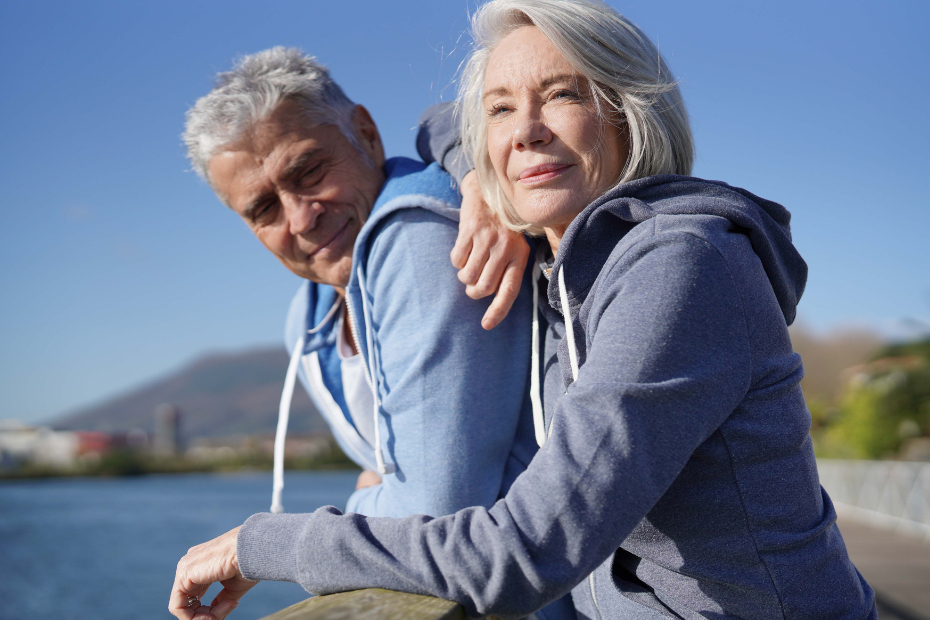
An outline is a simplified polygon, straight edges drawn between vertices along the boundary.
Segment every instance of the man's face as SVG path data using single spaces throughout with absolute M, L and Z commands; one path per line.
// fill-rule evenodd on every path
M 216 189 L 235 212 L 241 216 L 265 247 L 296 275 L 320 283 L 344 288 L 349 280 L 354 242 L 369 214 L 384 182 L 384 156 L 379 134 L 368 112 L 361 106 L 356 107 L 353 122 L 359 143 L 374 165 L 370 165 L 335 126 L 308 127 L 295 103 L 285 101 L 266 120 L 256 125 L 247 137 L 223 149 L 210 159 L 209 170 Z

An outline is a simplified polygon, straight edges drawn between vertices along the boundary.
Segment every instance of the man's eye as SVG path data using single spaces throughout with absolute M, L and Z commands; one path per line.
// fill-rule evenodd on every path
M 253 223 L 267 223 L 273 219 L 276 205 L 276 202 L 269 202 L 255 208 L 252 212 L 250 218 Z
M 321 179 L 322 165 L 314 165 L 301 172 L 297 179 L 297 184 L 302 187 L 309 187 L 317 183 Z

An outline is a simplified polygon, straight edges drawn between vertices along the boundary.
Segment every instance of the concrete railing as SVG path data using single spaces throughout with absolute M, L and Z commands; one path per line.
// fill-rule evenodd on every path
M 455 603 L 431 597 L 379 589 L 367 589 L 314 597 L 306 600 L 268 616 L 262 620 L 466 620 L 466 616 L 462 607 Z
M 821 484 L 830 496 L 839 514 L 878 526 L 917 536 L 930 542 L 930 463 L 899 461 L 868 461 L 819 459 L 818 466 Z

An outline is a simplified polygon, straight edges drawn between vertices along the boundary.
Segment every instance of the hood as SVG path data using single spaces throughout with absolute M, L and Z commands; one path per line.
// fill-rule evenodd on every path
M 754 251 L 761 261 L 786 321 L 790 326 L 796 315 L 796 307 L 806 284 L 807 266 L 792 243 L 790 231 L 790 213 L 782 206 L 721 182 L 675 175 L 660 175 L 640 179 L 615 187 L 590 205 L 573 220 L 563 236 L 553 267 L 553 275 L 564 263 L 570 276 L 567 283 L 569 297 L 574 300 L 583 300 L 618 242 L 636 225 L 659 215 L 711 215 L 725 218 L 731 222 L 735 229 L 748 237 Z M 561 311 L 560 293 L 555 277 L 549 281 L 548 292 L 550 303 Z

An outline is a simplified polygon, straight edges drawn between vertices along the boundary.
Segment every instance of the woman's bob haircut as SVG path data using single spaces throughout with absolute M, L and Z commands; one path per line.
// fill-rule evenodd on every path
M 483 105 L 483 86 L 489 58 L 498 44 L 513 31 L 524 26 L 536 26 L 590 86 L 599 116 L 606 122 L 622 125 L 629 140 L 629 158 L 615 184 L 659 174 L 690 174 L 694 156 L 694 146 L 687 113 L 677 84 L 656 47 L 635 25 L 598 0 L 494 0 L 482 6 L 472 18 L 473 51 L 464 66 L 458 93 L 458 114 L 463 144 L 463 153 L 473 161 L 486 201 L 508 226 L 515 230 L 537 235 L 543 230 L 521 220 L 501 189 L 488 154 L 487 135 L 488 117 Z

